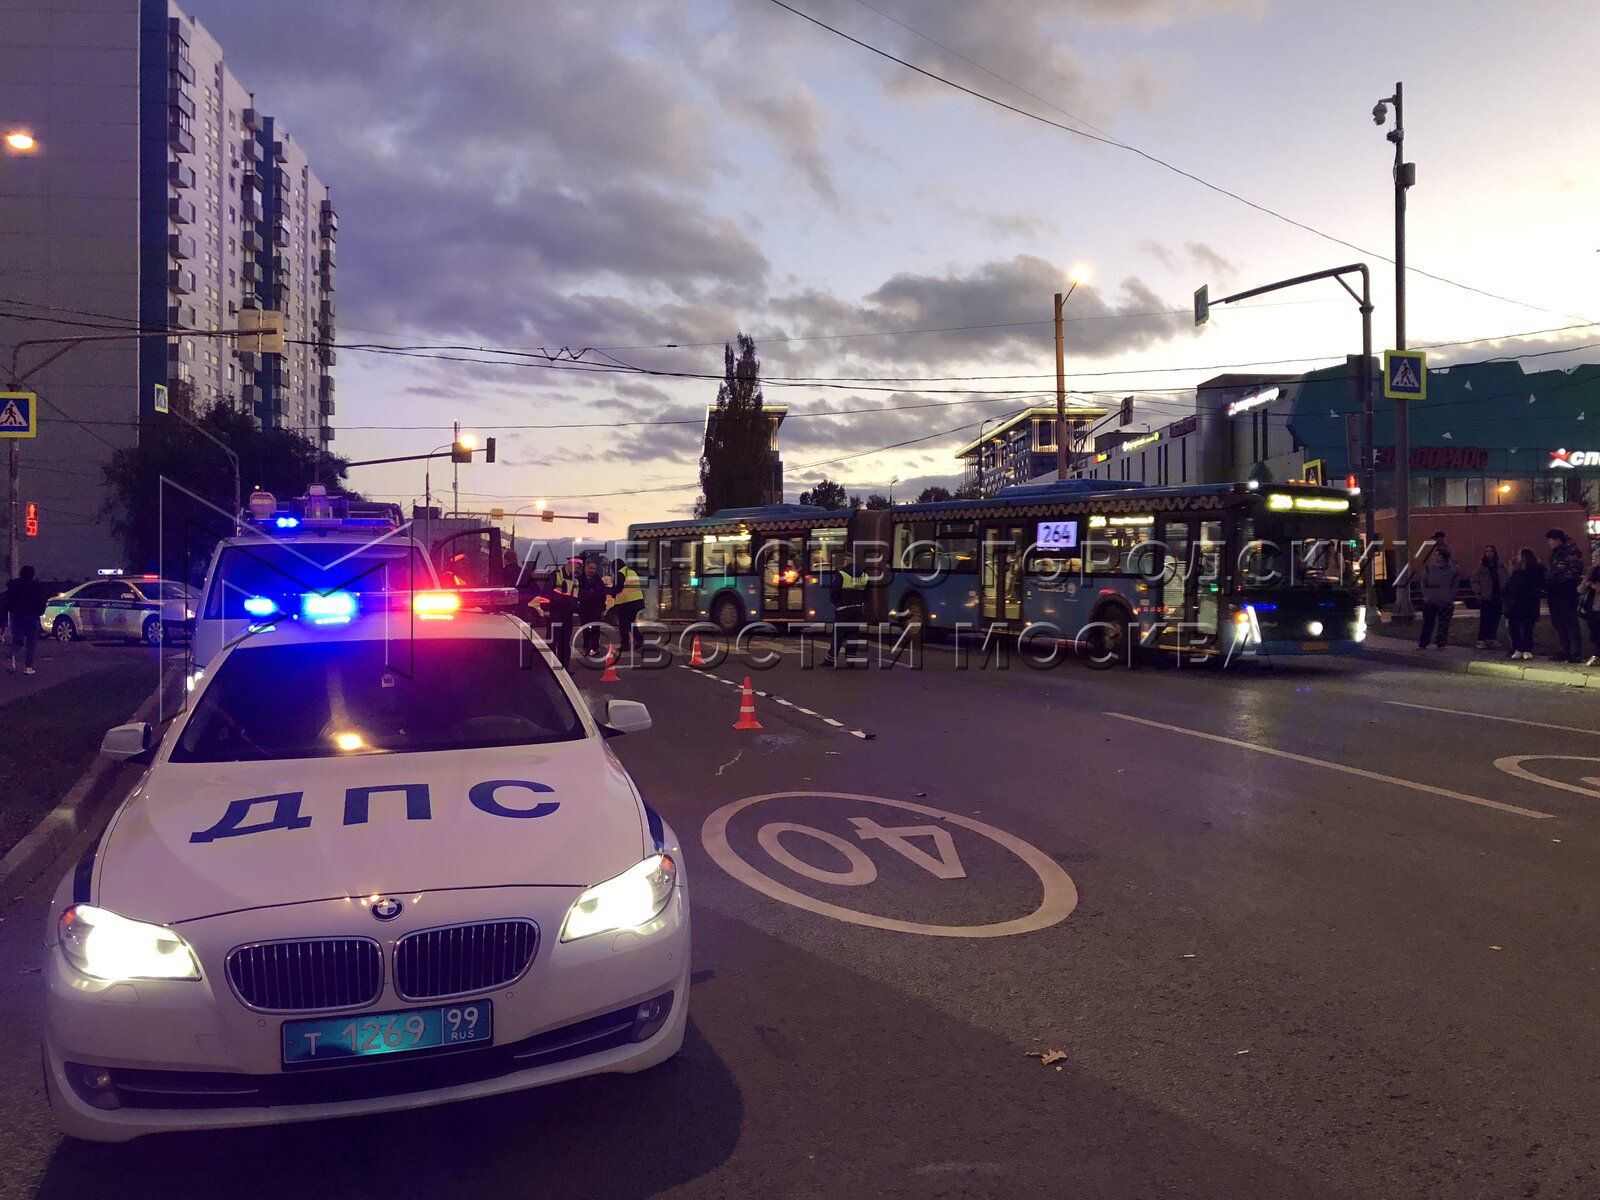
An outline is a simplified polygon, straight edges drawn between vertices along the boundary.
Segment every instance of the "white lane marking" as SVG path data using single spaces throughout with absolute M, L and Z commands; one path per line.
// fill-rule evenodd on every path
M 822 717 L 821 720 L 828 725 L 835 727 L 842 728 L 842 722 L 836 720 L 832 718 Z
M 710 814 L 702 827 L 702 842 L 708 853 L 730 876 L 769 897 L 801 909 L 849 923 L 896 932 L 946 937 L 979 938 L 1010 936 L 1048 928 L 1067 918 L 1078 904 L 1078 894 L 1071 876 L 1053 859 L 1034 846 L 1009 833 L 961 815 L 908 802 L 858 794 L 810 791 L 773 793 L 736 800 Z M 1036 873 L 1044 888 L 1039 906 L 1027 916 L 985 925 L 965 926 L 930 925 L 860 912 L 811 897 L 774 880 L 751 865 L 730 846 L 727 829 L 732 818 L 746 808 L 768 800 L 820 798 L 854 801 L 908 811 L 969 830 L 1002 846 Z
M 1600 798 L 1600 791 L 1544 777 L 1526 769 L 1521 764 L 1528 761 L 1570 761 L 1591 763 L 1600 762 L 1600 758 L 1585 756 L 1559 755 L 1516 755 L 1497 758 L 1494 763 L 1496 768 L 1514 777 L 1542 784 L 1554 788 L 1594 798 Z M 1600 780 L 1586 778 L 1583 782 L 1593 784 Z
M 860 730 L 850 730 L 849 733 L 854 736 L 863 740 L 867 740 L 869 735 Z
M 752 695 L 790 708 L 797 712 L 816 719 L 835 729 L 848 733 L 862 740 L 872 740 L 873 736 L 863 731 L 846 729 L 842 722 L 801 706 L 771 693 L 752 689 Z M 743 687 L 742 681 L 715 675 L 708 670 L 700 671 L 701 677 L 708 678 L 737 690 Z
M 795 704 L 796 711 L 809 716 L 816 717 L 819 715 L 814 711 L 809 709 Z
M 1546 813 L 1363 769 L 1188 728 L 1163 723 L 1132 715 L 1108 711 L 1105 715 L 1115 718 L 1306 764 L 1316 766 L 1399 787 L 1435 795 L 1534 819 L 1551 819 L 1555 814 Z
M 1600 735 L 1600 729 L 1591 729 L 1507 717 L 1490 714 L 1408 702 L 1388 700 L 1387 704 L 1415 709 L 1491 720 L 1559 731 L 1596 735 Z
M 775 702 L 785 706 L 794 707 L 793 703 L 780 697 L 774 697 Z

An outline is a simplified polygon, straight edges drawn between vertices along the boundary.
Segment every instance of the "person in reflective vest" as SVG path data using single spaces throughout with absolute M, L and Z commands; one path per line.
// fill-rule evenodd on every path
M 846 549 L 842 555 L 840 565 L 830 582 L 830 595 L 835 609 L 830 653 L 822 665 L 832 667 L 838 666 L 841 656 L 841 643 L 863 619 L 867 595 L 868 578 L 864 572 L 858 572 L 852 551 Z
M 625 654 L 630 650 L 643 650 L 643 639 L 636 626 L 636 621 L 643 608 L 645 599 L 642 582 L 637 573 L 622 560 L 618 558 L 613 565 L 614 579 L 612 592 L 614 603 L 611 612 L 617 623 L 621 649 Z
M 550 644 L 562 666 L 568 668 L 578 613 L 578 592 L 583 560 L 573 556 L 566 565 L 553 569 L 550 595 L 541 602 L 548 614 L 550 625 Z

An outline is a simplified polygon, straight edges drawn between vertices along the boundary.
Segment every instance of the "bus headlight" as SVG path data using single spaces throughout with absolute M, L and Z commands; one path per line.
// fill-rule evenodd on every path
M 676 864 L 669 855 L 659 853 L 650 856 L 621 874 L 586 890 L 568 911 L 559 940 L 567 942 L 601 933 L 634 928 L 650 922 L 663 910 L 670 899 L 677 872 Z
M 78 971 L 93 978 L 105 980 L 150 979 L 199 980 L 200 970 L 192 949 L 180 935 L 167 927 L 131 920 L 105 909 L 80 904 L 68 908 L 59 919 L 58 932 L 62 953 Z

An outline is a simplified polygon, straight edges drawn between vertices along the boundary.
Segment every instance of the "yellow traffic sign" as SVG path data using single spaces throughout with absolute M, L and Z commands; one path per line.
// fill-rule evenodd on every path
M 37 434 L 38 399 L 35 393 L 24 391 L 0 392 L 0 438 L 34 438 Z

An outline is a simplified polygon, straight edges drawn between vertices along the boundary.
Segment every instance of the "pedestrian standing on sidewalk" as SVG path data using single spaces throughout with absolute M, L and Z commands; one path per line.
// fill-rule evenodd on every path
M 1479 625 L 1475 649 L 1498 649 L 1498 634 L 1503 608 L 1503 595 L 1509 572 L 1502 563 L 1496 547 L 1492 544 L 1485 546 L 1481 560 L 1474 573 L 1472 587 L 1479 605 Z
M 1592 653 L 1584 665 L 1589 666 L 1600 665 L 1600 564 L 1591 567 L 1580 592 L 1579 612 L 1588 627 Z
M 1531 548 L 1524 547 L 1518 551 L 1504 593 L 1504 606 L 1512 648 L 1509 657 L 1513 659 L 1532 660 L 1532 630 L 1538 619 L 1541 596 L 1544 590 L 1544 568 Z
M 18 577 L 6 583 L 4 599 L 5 611 L 10 623 L 12 639 L 12 652 L 8 669 L 12 674 L 18 671 L 18 654 L 23 655 L 24 674 L 32 675 L 36 673 L 34 665 L 39 635 L 39 625 L 47 600 L 44 589 L 35 578 L 35 568 L 31 565 L 23 565 Z
M 1584 556 L 1582 550 L 1562 529 L 1551 528 L 1546 535 L 1550 550 L 1546 571 L 1545 587 L 1551 618 L 1559 643 L 1559 651 L 1551 657 L 1557 662 L 1576 662 L 1581 658 L 1582 638 L 1578 613 L 1578 589 L 1585 576 Z
M 1436 544 L 1421 574 L 1420 582 L 1423 607 L 1423 620 L 1419 648 L 1424 650 L 1436 635 L 1436 647 L 1442 650 L 1447 643 L 1460 576 L 1460 572 L 1448 547 L 1441 542 Z

